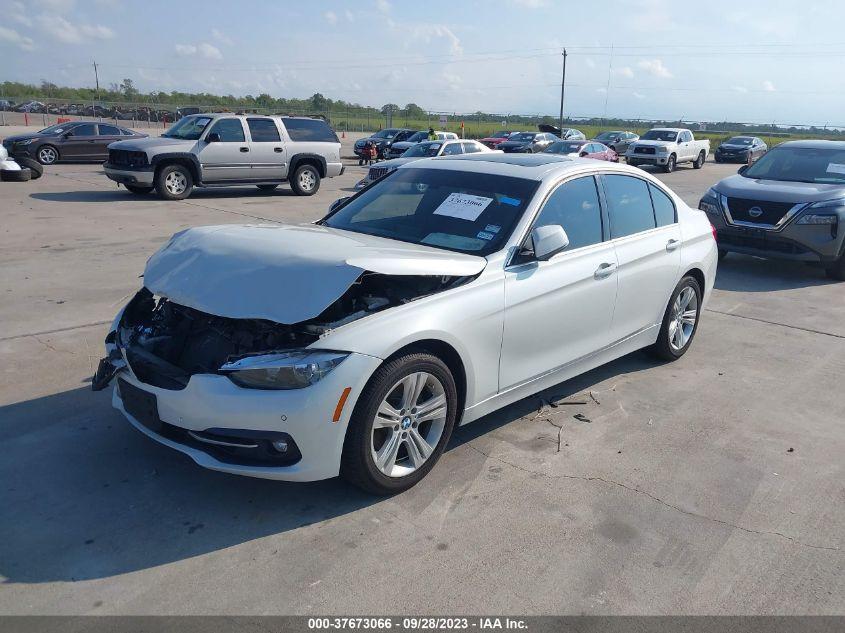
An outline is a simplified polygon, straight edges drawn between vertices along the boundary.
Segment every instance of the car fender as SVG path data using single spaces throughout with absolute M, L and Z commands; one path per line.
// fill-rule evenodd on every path
M 153 171 L 157 170 L 159 166 L 166 164 L 173 161 L 182 161 L 187 160 L 192 167 L 195 184 L 200 184 L 202 181 L 202 170 L 200 162 L 198 158 L 195 154 L 188 152 L 172 152 L 156 154 L 150 159 L 150 164 Z
M 290 164 L 289 173 L 292 174 L 303 160 L 316 160 L 318 163 L 321 177 L 325 177 L 327 172 L 327 162 L 324 156 L 314 153 L 309 153 L 297 153 L 292 155 L 290 159 Z

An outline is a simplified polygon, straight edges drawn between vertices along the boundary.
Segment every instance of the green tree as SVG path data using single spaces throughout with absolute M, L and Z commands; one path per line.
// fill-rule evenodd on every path
M 124 78 L 122 82 L 119 87 L 124 96 L 129 100 L 134 100 L 138 96 L 139 92 L 135 86 L 133 80 L 130 78 Z

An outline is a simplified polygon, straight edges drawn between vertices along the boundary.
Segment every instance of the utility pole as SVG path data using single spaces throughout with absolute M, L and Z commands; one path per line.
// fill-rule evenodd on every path
M 565 81 L 566 67 L 567 50 L 564 47 L 562 54 L 562 68 L 561 91 L 560 104 L 559 127 L 563 130 L 564 112 Z
M 98 73 L 98 69 L 96 61 L 93 61 L 93 66 L 95 74 L 96 92 L 97 97 L 97 101 L 101 100 L 100 99 L 99 86 Z

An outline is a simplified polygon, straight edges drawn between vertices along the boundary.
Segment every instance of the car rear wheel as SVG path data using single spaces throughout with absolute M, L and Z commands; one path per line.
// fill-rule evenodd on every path
M 28 168 L 31 173 L 31 179 L 35 180 L 39 178 L 43 175 L 43 166 L 37 161 L 28 157 L 16 157 L 15 160 L 22 168 Z
M 187 198 L 191 193 L 193 186 L 193 180 L 190 171 L 184 165 L 176 164 L 174 165 L 168 165 L 160 169 L 157 174 L 155 180 L 155 188 L 159 196 L 166 200 L 179 200 Z
M 453 376 L 443 361 L 428 353 L 410 353 L 382 365 L 375 373 L 363 391 L 351 418 L 344 445 L 340 474 L 348 481 L 373 494 L 393 494 L 406 490 L 420 481 L 433 467 L 442 454 L 451 435 L 457 415 L 457 392 Z
M 693 163 L 693 169 L 700 169 L 704 164 L 706 160 L 706 153 L 702 150 L 696 159 Z
M 56 163 L 59 159 L 59 153 L 57 149 L 50 145 L 44 145 L 37 150 L 37 160 L 43 165 L 50 165 Z
M 675 170 L 676 164 L 676 158 L 674 154 L 673 154 L 668 157 L 666 165 L 662 168 L 665 173 L 671 173 Z
M 32 174 L 29 168 L 24 167 L 18 170 L 0 170 L 0 180 L 7 182 L 26 182 L 31 180 Z
M 697 280 L 691 276 L 685 276 L 677 285 L 666 308 L 657 341 L 650 350 L 654 355 L 663 360 L 673 361 L 683 356 L 689 348 L 697 330 L 702 300 L 702 291 Z
M 132 185 L 126 184 L 125 186 L 128 191 L 134 194 L 139 195 L 149 194 L 153 190 L 154 186 L 146 186 Z
M 320 184 L 320 176 L 319 172 L 315 166 L 311 164 L 300 165 L 295 171 L 291 182 L 291 186 L 295 194 L 302 196 L 309 196 L 314 194 L 319 190 Z

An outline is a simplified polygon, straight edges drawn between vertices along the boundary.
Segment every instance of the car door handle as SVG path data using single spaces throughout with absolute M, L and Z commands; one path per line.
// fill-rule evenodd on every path
M 680 246 L 680 242 L 679 241 L 674 239 L 670 239 L 667 243 L 665 249 L 666 247 L 666 251 L 671 252 L 675 250 Z
M 274 152 L 278 153 L 282 153 L 283 152 L 283 148 L 279 147 L 275 147 L 274 150 Z
M 617 263 L 602 263 L 594 273 L 594 277 L 597 279 L 602 279 L 608 277 L 614 273 L 617 269 Z
M 245 152 L 249 152 L 249 148 L 247 147 L 240 147 L 240 152 L 245 153 Z

